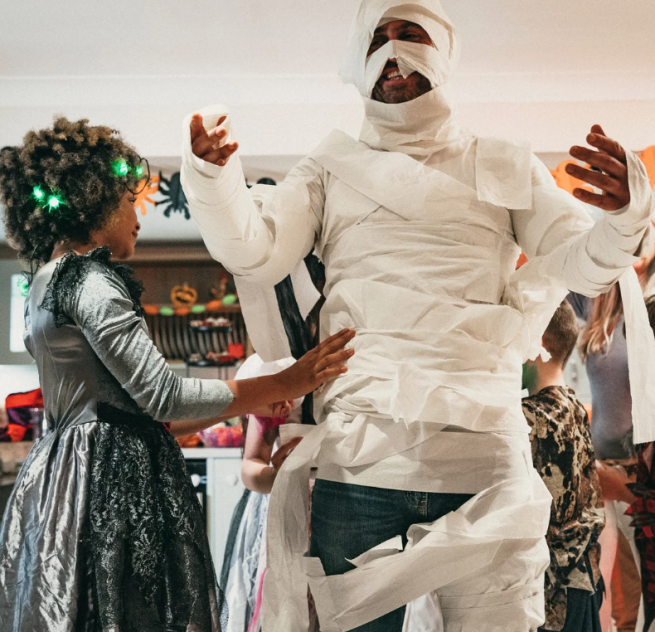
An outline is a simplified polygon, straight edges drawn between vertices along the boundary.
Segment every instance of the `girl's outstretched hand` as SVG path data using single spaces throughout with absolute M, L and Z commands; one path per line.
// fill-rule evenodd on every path
M 292 366 L 277 375 L 284 388 L 286 399 L 293 399 L 303 396 L 313 391 L 324 383 L 334 379 L 347 372 L 346 361 L 354 355 L 354 350 L 344 348 L 355 337 L 355 332 L 349 329 L 345 329 L 331 336 L 307 353 Z

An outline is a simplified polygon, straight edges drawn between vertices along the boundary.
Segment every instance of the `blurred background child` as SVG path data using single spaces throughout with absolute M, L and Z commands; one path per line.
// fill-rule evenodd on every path
M 598 539 L 604 525 L 600 486 L 585 408 L 565 382 L 564 369 L 577 343 L 579 331 L 575 313 L 566 301 L 560 305 L 543 336 L 542 344 L 551 356 L 547 361 L 540 358 L 526 364 L 524 370 L 524 384 L 530 395 L 523 400 L 524 414 L 530 426 L 533 463 L 553 497 L 550 523 L 546 538 L 551 553 L 551 564 L 545 579 L 546 621 L 541 631 L 584 632 L 601 632 L 599 613 L 602 600 L 603 584 L 599 568 L 600 550 Z

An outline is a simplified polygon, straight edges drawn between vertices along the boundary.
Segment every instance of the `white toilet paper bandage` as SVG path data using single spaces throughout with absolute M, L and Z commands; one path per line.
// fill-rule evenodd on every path
M 366 65 L 366 93 L 370 97 L 376 84 L 380 78 L 389 60 L 395 59 L 402 76 L 406 78 L 413 73 L 417 72 L 429 80 L 433 89 L 446 83 L 452 72 L 452 65 L 450 60 L 433 46 L 398 40 L 391 40 L 371 55 L 368 59 Z

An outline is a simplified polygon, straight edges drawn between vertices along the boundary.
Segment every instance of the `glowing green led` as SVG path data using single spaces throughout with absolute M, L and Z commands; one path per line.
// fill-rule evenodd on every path
M 17 283 L 20 293 L 22 297 L 27 297 L 29 289 L 29 282 L 27 278 L 23 277 L 17 282 Z
M 45 197 L 45 193 L 41 187 L 36 185 L 33 189 L 32 195 L 36 201 L 41 202 L 43 201 Z
M 61 197 L 56 194 L 51 194 L 48 198 L 46 204 L 49 211 L 53 211 L 58 209 L 63 203 Z
M 129 172 L 129 167 L 127 163 L 124 159 L 119 159 L 112 162 L 112 168 L 115 175 L 119 177 L 125 177 Z
M 144 174 L 145 171 L 143 166 L 142 165 L 138 165 L 135 169 L 135 174 L 137 178 L 142 178 Z

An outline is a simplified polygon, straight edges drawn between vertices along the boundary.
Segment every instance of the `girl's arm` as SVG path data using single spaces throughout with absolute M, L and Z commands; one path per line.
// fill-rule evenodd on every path
M 241 472 L 243 483 L 249 490 L 264 494 L 270 494 L 278 472 L 285 460 L 303 438 L 297 437 L 280 447 L 273 456 L 272 451 L 277 433 L 266 433 L 262 435 L 255 423 L 251 423 L 247 433 Z
M 177 438 L 194 434 L 211 427 L 219 423 L 230 420 L 233 416 L 222 415 L 218 417 L 202 420 L 192 420 L 180 421 L 171 423 L 170 433 Z M 285 417 L 289 415 L 291 411 L 291 402 L 286 401 L 277 403 L 270 406 L 266 406 L 259 410 L 252 409 L 251 414 L 256 414 L 261 416 L 280 417 Z

